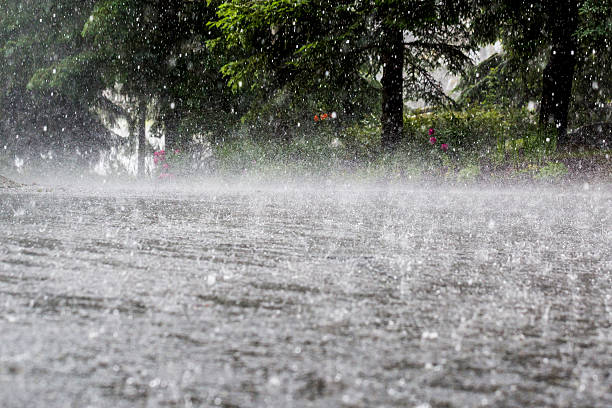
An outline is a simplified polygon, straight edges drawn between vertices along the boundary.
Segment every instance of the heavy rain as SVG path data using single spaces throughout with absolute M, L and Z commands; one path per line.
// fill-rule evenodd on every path
M 0 407 L 612 407 L 612 112 L 611 51 L 612 4 L 596 0 L 530 1 L 294 1 L 0 0 Z

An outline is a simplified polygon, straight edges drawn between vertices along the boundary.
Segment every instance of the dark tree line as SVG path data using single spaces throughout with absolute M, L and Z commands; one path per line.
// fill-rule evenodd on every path
M 82 150 L 103 144 L 110 137 L 100 122 L 101 111 L 109 118 L 127 116 L 134 134 L 138 136 L 139 168 L 143 168 L 146 122 L 167 136 L 167 145 L 180 145 L 193 134 L 203 134 L 215 143 L 222 143 L 227 130 L 248 122 L 263 124 L 278 138 L 291 138 L 292 123 L 306 120 L 319 110 L 337 111 L 347 122 L 372 113 L 380 118 L 383 148 L 392 149 L 402 140 L 404 101 L 418 99 L 457 107 L 431 73 L 441 67 L 469 78 L 471 67 L 470 52 L 485 44 L 501 41 L 505 52 L 493 64 L 497 74 L 505 76 L 506 89 L 483 90 L 481 80 L 464 88 L 475 103 L 486 93 L 506 93 L 499 103 L 525 104 L 530 99 L 538 100 L 541 126 L 554 126 L 563 137 L 574 112 L 592 112 L 611 104 L 612 81 L 609 76 L 612 0 L 511 1 L 447 0 L 382 1 L 280 0 L 243 1 L 133 0 L 0 0 L 0 136 L 5 146 L 23 149 L 45 146 L 78 146 Z M 126 103 L 116 103 L 109 95 L 120 95 Z

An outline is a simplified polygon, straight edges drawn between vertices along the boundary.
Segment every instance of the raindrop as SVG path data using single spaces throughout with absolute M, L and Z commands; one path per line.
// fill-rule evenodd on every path
M 434 340 L 438 338 L 438 334 L 439 333 L 435 332 L 424 331 L 421 337 L 426 340 Z
M 216 275 L 214 274 L 209 274 L 207 277 L 207 285 L 211 286 L 216 284 Z

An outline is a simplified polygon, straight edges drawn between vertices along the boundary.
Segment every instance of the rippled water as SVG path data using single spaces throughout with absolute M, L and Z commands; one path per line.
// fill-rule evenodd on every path
M 526 406 L 612 407 L 612 187 L 606 184 L 585 189 L 581 186 L 512 188 L 476 187 L 468 188 L 333 184 L 319 188 L 291 186 L 171 187 L 0 191 L 0 407 L 146 407 L 169 406 L 276 407 L 403 407 Z

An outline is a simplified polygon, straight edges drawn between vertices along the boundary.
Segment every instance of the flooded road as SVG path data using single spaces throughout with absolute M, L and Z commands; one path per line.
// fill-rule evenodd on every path
M 612 187 L 608 186 L 434 188 L 400 185 L 352 185 L 340 183 L 321 187 L 275 186 L 109 188 L 105 189 L 0 190 L 0 406 L 5 407 L 463 407 L 612 407 Z

